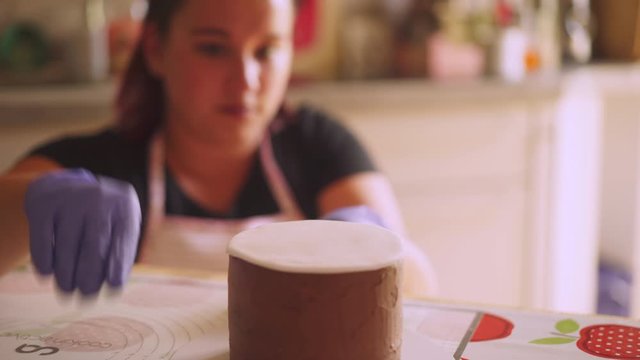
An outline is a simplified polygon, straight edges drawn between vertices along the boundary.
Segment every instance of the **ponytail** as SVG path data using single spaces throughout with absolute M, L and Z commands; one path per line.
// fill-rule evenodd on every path
M 117 131 L 127 138 L 133 141 L 146 141 L 161 124 L 165 114 L 165 94 L 162 81 L 152 74 L 146 60 L 143 47 L 143 42 L 150 26 L 155 26 L 160 36 L 164 38 L 168 34 L 173 17 L 186 0 L 149 0 L 149 7 L 143 25 L 143 31 L 133 52 L 127 68 L 122 77 L 115 101 L 116 116 L 115 121 Z

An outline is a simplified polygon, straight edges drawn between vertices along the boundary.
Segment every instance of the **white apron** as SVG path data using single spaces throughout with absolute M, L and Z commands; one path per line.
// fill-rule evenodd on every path
M 281 212 L 276 214 L 250 217 L 243 219 L 208 219 L 196 217 L 165 215 L 165 200 L 164 141 L 160 132 L 153 137 L 151 144 L 149 164 L 149 211 L 146 234 L 141 248 L 140 263 L 178 268 L 186 268 L 211 271 L 227 271 L 228 263 L 227 244 L 234 235 L 244 230 L 264 224 L 279 221 L 297 220 L 302 219 L 302 214 L 297 205 L 290 189 L 274 158 L 270 138 L 268 134 L 260 145 L 259 153 L 263 171 L 270 189 Z

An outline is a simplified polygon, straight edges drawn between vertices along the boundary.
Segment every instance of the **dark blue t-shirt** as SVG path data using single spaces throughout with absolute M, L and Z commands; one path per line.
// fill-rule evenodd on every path
M 274 155 L 301 209 L 307 218 L 317 218 L 316 200 L 320 191 L 329 184 L 346 176 L 360 172 L 376 170 L 365 150 L 353 135 L 342 125 L 327 115 L 307 107 L 300 107 L 272 137 Z M 35 148 L 29 154 L 44 156 L 67 168 L 85 168 L 98 175 L 113 177 L 131 183 L 139 196 L 145 224 L 148 202 L 148 142 L 134 143 L 121 136 L 115 129 L 110 128 L 97 133 L 83 136 L 63 137 Z M 226 213 L 214 213 L 205 209 L 187 196 L 166 169 L 166 210 L 168 214 L 230 219 L 275 213 L 278 209 L 274 198 L 269 189 L 257 156 L 249 176 L 230 211 Z

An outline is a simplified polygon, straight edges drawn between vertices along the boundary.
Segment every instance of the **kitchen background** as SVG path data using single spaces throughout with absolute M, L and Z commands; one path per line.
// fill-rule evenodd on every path
M 640 0 L 307 0 L 299 13 L 296 37 L 296 59 L 289 102 L 309 102 L 337 115 L 360 136 L 394 184 L 410 235 L 431 258 L 440 276 L 442 297 L 454 300 L 541 308 L 560 311 L 598 312 L 640 316 L 640 287 L 631 287 L 632 274 L 640 274 L 640 147 L 640 65 Z M 81 132 L 107 125 L 111 118 L 111 100 L 146 8 L 146 0 L 0 0 L 0 170 L 4 171 L 31 146 L 57 135 Z
M 492 75 L 516 81 L 530 74 L 556 72 L 564 64 L 588 62 L 592 56 L 591 40 L 597 23 L 606 25 L 603 19 L 596 19 L 587 0 L 307 0 L 301 8 L 296 43 L 299 55 L 296 68 L 297 79 L 304 80 L 365 79 L 403 77 L 427 77 L 439 79 L 470 78 Z M 0 25 L 3 29 L 0 56 L 3 83 L 52 82 L 99 80 L 121 71 L 126 61 L 127 50 L 136 37 L 146 7 L 145 0 L 62 0 L 54 2 L 43 0 L 4 0 L 0 5 Z M 629 58 L 635 50 L 632 45 L 625 51 L 613 51 L 608 39 L 602 49 L 604 55 Z M 635 29 L 632 21 L 625 25 L 630 36 Z M 593 2 L 593 8 L 603 7 L 603 0 Z M 628 5 L 613 5 L 623 12 Z

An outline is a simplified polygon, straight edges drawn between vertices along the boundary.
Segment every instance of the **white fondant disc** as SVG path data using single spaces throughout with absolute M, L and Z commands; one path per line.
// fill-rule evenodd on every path
M 263 267 L 278 271 L 308 273 L 337 273 L 376 270 L 398 263 L 402 258 L 402 239 L 392 232 L 378 226 L 340 221 L 318 220 L 305 220 L 275 223 L 261 226 L 240 233 L 233 237 L 228 248 L 229 255 Z

